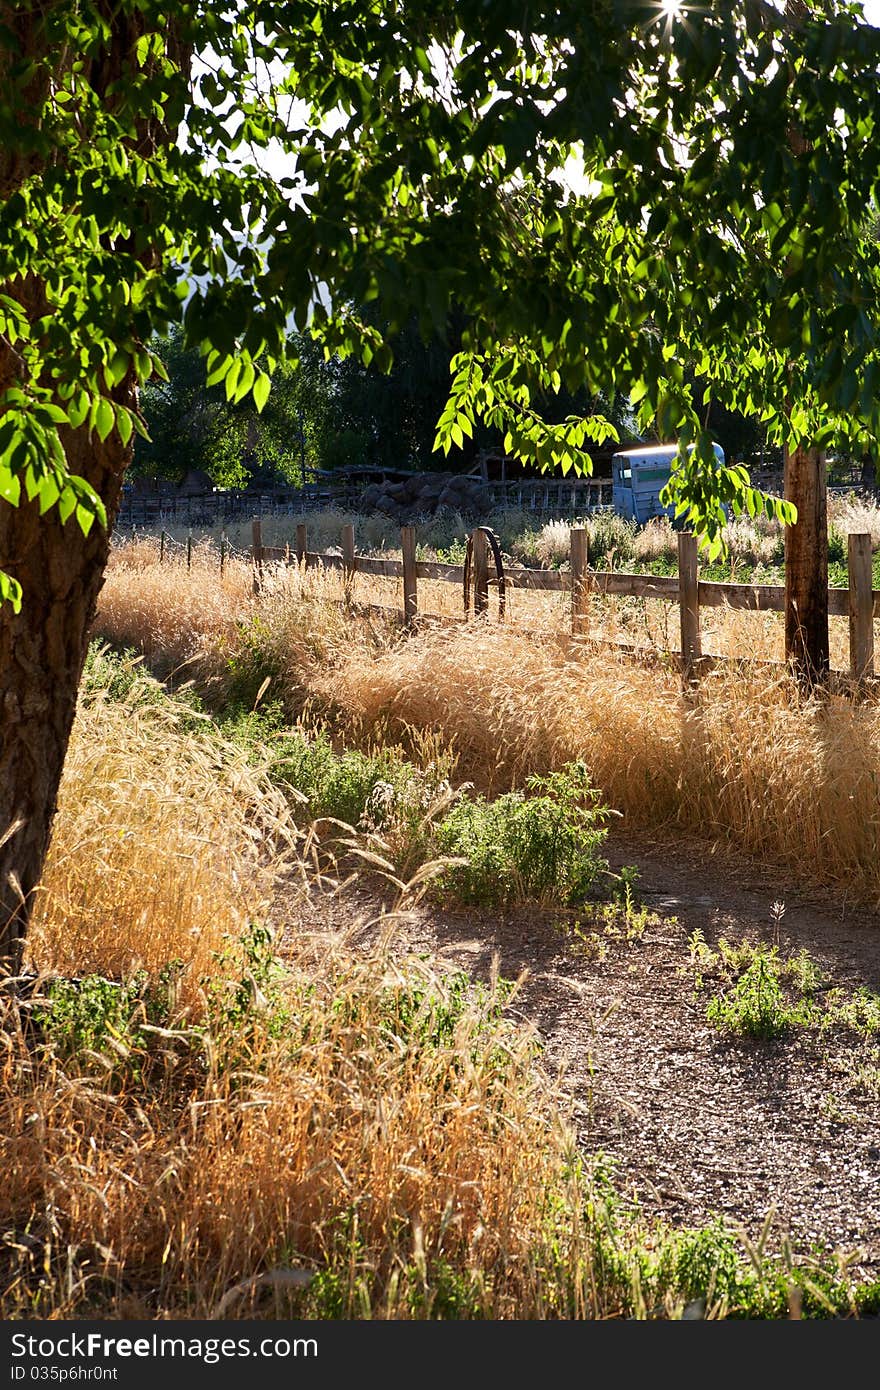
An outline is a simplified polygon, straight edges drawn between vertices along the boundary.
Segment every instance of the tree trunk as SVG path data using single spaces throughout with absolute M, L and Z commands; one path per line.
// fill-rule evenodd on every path
M 785 498 L 797 505 L 798 521 L 785 530 L 785 654 L 802 684 L 809 687 L 825 682 L 829 673 L 827 495 L 825 451 L 800 445 L 796 450 L 785 452 Z
M 785 529 L 785 655 L 802 685 L 807 689 L 826 681 L 829 673 L 827 499 L 826 452 L 801 443 L 794 451 L 785 450 L 784 481 L 785 498 L 796 504 L 798 515 L 796 525 Z M 809 16 L 809 8 L 804 0 L 786 0 L 785 17 L 791 29 L 800 33 Z M 803 158 L 812 148 L 799 124 L 793 120 L 788 131 L 788 143 L 795 158 Z
M 24 502 L 17 508 L 0 505 L 0 566 L 22 583 L 22 611 L 16 615 L 9 604 L 0 605 L 0 955 L 0 962 L 17 973 L 21 966 L 24 937 L 45 860 L 91 626 L 109 552 L 109 529 L 118 509 L 124 471 L 132 453 L 114 432 L 102 443 L 82 429 L 63 438 L 70 471 L 85 476 L 103 499 L 108 512 L 108 532 L 95 523 L 86 538 L 73 517 L 63 525 L 55 508 L 41 517 L 36 505 Z M 115 397 L 131 405 L 133 390 L 118 388 Z
M 133 453 L 114 430 L 103 443 L 85 429 L 60 433 L 70 472 L 86 478 L 104 502 L 108 524 L 106 532 L 96 523 L 85 537 L 73 517 L 63 526 L 54 507 L 41 517 L 36 506 L 23 500 L 17 509 L 0 502 L 0 566 L 20 582 L 23 590 L 22 611 L 16 616 L 9 604 L 0 605 L 0 965 L 20 970 L 27 925 L 43 871 L 89 635 L 109 553 L 111 532 L 119 507 L 123 477 Z M 104 23 L 103 43 L 93 53 L 85 75 L 98 102 L 111 111 L 149 17 L 143 10 L 121 7 L 113 0 L 98 0 L 94 10 Z M 0 19 L 17 42 L 0 46 L 0 87 L 10 60 L 46 56 L 46 7 L 12 5 L 0 0 Z M 162 109 L 141 116 L 130 139 L 142 157 L 176 140 Z M 0 198 L 7 198 L 27 178 L 39 173 L 39 161 L 0 150 Z M 32 323 L 48 311 L 41 283 L 24 276 L 0 288 L 23 304 Z M 166 56 L 187 72 L 193 50 L 181 38 L 181 22 L 173 14 L 166 17 L 163 35 Z M 13 107 L 24 124 L 44 93 L 50 71 L 37 62 L 33 84 Z M 0 339 L 0 391 L 17 384 L 20 365 L 5 340 Z M 109 394 L 121 405 L 137 407 L 137 388 L 132 374 Z M 145 266 L 158 264 L 159 253 L 153 246 L 137 255 Z M 53 66 L 56 80 L 71 54 L 56 54 Z M 130 324 L 119 324 L 122 341 L 138 336 Z

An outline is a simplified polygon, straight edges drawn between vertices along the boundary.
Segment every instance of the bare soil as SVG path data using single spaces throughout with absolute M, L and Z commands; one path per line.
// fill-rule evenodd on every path
M 733 1040 L 706 1023 L 707 992 L 697 993 L 689 939 L 698 928 L 711 948 L 719 940 L 777 943 L 783 956 L 806 949 L 832 986 L 880 991 L 880 913 L 818 891 L 707 842 L 657 839 L 620 829 L 610 833 L 605 852 L 613 868 L 638 866 L 638 896 L 653 915 L 642 937 L 609 943 L 605 959 L 590 958 L 560 927 L 560 912 L 447 910 L 422 902 L 396 922 L 401 948 L 428 954 L 486 980 L 494 970 L 523 982 L 514 1007 L 537 1029 L 547 1069 L 561 1077 L 583 1152 L 610 1159 L 621 1194 L 676 1226 L 699 1227 L 718 1217 L 749 1239 L 778 1252 L 787 1238 L 797 1255 L 836 1252 L 856 1279 L 880 1280 L 880 1039 L 799 1029 L 775 1041 Z M 375 934 L 380 906 L 365 890 L 361 885 L 338 897 L 332 909 L 334 924 L 365 940 Z M 315 930 L 326 929 L 328 903 L 313 906 Z M 774 924 L 772 903 L 785 903 L 782 918 Z

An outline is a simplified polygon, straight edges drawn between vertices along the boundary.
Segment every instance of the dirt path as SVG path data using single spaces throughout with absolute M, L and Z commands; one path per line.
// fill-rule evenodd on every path
M 617 830 L 605 848 L 612 866 L 637 865 L 639 898 L 655 914 L 639 940 L 608 942 L 604 959 L 591 958 L 559 929 L 559 913 L 446 911 L 421 904 L 400 923 L 401 945 L 465 967 L 477 978 L 488 978 L 495 960 L 505 977 L 525 977 L 516 1008 L 537 1027 L 550 1070 L 562 1069 L 578 1137 L 586 1153 L 603 1152 L 613 1163 L 618 1187 L 649 1211 L 684 1226 L 699 1226 L 718 1216 L 757 1241 L 767 1223 L 768 1248 L 779 1250 L 786 1237 L 800 1256 L 818 1247 L 845 1255 L 857 1277 L 880 1279 L 880 1037 L 859 1039 L 850 1032 L 819 1037 L 802 1029 L 777 1042 L 729 1041 L 705 1021 L 707 994 L 696 996 L 689 938 L 699 929 L 709 947 L 726 939 L 777 942 L 783 955 L 806 949 L 831 984 L 880 992 L 880 914 L 813 893 L 744 859 L 696 842 L 665 842 Z M 335 915 L 366 920 L 377 910 L 362 892 L 337 904 Z M 783 901 L 785 911 L 775 927 L 770 905 Z

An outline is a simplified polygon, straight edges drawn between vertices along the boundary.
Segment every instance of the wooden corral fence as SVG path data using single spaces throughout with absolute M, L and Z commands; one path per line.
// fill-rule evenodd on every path
M 364 484 L 362 480 L 348 478 L 345 473 L 315 472 L 315 478 L 301 487 L 274 488 L 263 492 L 226 490 L 177 494 L 171 491 L 140 494 L 126 491 L 121 501 L 117 521 L 120 527 L 150 528 L 180 524 L 199 526 L 248 518 L 254 515 L 288 514 L 332 506 L 357 511 Z M 564 480 L 489 481 L 482 486 L 487 507 L 515 507 L 541 516 L 578 517 L 611 507 L 612 485 L 610 478 Z M 425 476 L 408 474 L 401 471 L 400 477 Z
M 489 501 L 493 507 L 513 507 L 543 515 L 566 516 L 581 516 L 595 511 L 612 508 L 612 480 L 608 478 L 577 478 L 565 480 L 488 481 L 484 486 Z
M 474 615 L 483 616 L 489 611 L 490 585 L 504 593 L 510 588 L 571 593 L 571 628 L 573 635 L 586 636 L 589 631 L 589 602 L 591 594 L 652 598 L 678 603 L 681 640 L 678 655 L 684 680 L 692 684 L 715 659 L 702 657 L 700 609 L 725 606 L 742 610 L 784 612 L 784 586 L 701 581 L 699 574 L 697 537 L 683 532 L 678 534 L 678 575 L 662 576 L 591 570 L 588 561 L 588 531 L 572 527 L 569 571 L 502 566 L 491 558 L 488 528 L 476 527 L 469 539 L 469 566 L 416 560 L 415 527 L 401 528 L 402 560 L 378 558 L 356 554 L 353 525 L 342 527 L 340 554 L 309 551 L 306 524 L 298 524 L 294 549 L 263 546 L 261 520 L 253 519 L 252 554 L 255 593 L 260 590 L 266 565 L 284 563 L 343 570 L 346 595 L 350 598 L 355 575 L 359 573 L 403 580 L 404 611 L 394 610 L 408 627 L 415 627 L 420 617 L 418 580 L 442 581 L 462 586 L 466 618 L 469 614 L 472 589 Z M 880 616 L 880 590 L 872 590 L 872 542 L 869 534 L 848 535 L 849 588 L 828 588 L 829 615 L 849 618 L 850 680 L 862 686 L 874 677 L 874 618 Z
M 123 495 L 116 524 L 123 529 L 134 526 L 145 529 L 184 524 L 188 526 L 210 526 L 219 521 L 247 520 L 256 512 L 260 514 L 290 514 L 310 508 L 330 505 L 333 499 L 329 490 L 313 488 L 287 488 L 258 493 L 216 490 L 212 492 L 183 494 L 165 493 Z

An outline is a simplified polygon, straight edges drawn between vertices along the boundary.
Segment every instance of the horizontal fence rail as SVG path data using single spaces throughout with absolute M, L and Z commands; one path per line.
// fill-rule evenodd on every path
M 190 525 L 209 525 L 219 521 L 250 519 L 253 515 L 288 514 L 330 506 L 357 510 L 364 485 L 340 476 L 301 486 L 254 491 L 219 490 L 200 492 L 125 493 L 121 502 L 117 522 L 122 527 L 168 525 L 179 523 Z M 485 507 L 505 507 L 522 509 L 539 515 L 578 516 L 612 507 L 611 479 L 575 479 L 563 482 L 532 480 L 509 482 L 489 481 L 481 485 Z
M 682 646 L 677 654 L 686 681 L 696 680 L 704 669 L 733 658 L 703 657 L 701 645 L 700 612 L 705 608 L 784 613 L 786 589 L 781 585 L 705 581 L 699 578 L 697 540 L 686 532 L 678 535 L 678 574 L 665 576 L 590 569 L 588 563 L 588 533 L 585 528 L 572 527 L 568 570 L 544 570 L 502 564 L 502 574 L 493 561 L 486 528 L 477 527 L 469 539 L 474 561 L 470 577 L 465 566 L 416 559 L 415 527 L 401 528 L 401 559 L 359 555 L 356 550 L 353 525 L 342 526 L 338 552 L 321 552 L 308 549 L 307 525 L 298 523 L 294 546 L 263 546 L 261 518 L 252 518 L 251 551 L 234 549 L 222 533 L 219 548 L 220 574 L 231 560 L 251 562 L 254 594 L 261 592 L 268 567 L 298 565 L 306 569 L 336 570 L 342 573 L 346 602 L 352 603 L 354 579 L 359 574 L 403 581 L 403 609 L 367 604 L 371 611 L 394 613 L 411 629 L 423 617 L 440 617 L 419 610 L 419 581 L 436 581 L 457 585 L 462 589 L 464 614 L 469 612 L 468 588 L 472 586 L 474 614 L 488 611 L 490 589 L 544 592 L 571 595 L 571 630 L 574 636 L 589 636 L 589 602 L 591 595 L 659 600 L 679 607 Z M 828 615 L 849 619 L 849 678 L 858 685 L 874 680 L 874 619 L 880 619 L 880 590 L 872 589 L 872 551 L 870 534 L 853 533 L 848 536 L 849 586 L 828 588 Z M 159 559 L 184 560 L 188 569 L 192 566 L 194 547 L 191 533 L 183 544 L 162 531 L 158 539 Z M 633 649 L 643 656 L 651 649 Z
M 682 647 L 678 655 L 686 682 L 698 679 L 701 669 L 719 660 L 701 656 L 700 611 L 702 607 L 779 612 L 785 611 L 785 586 L 707 581 L 699 580 L 697 538 L 685 532 L 678 535 L 678 575 L 660 576 L 596 570 L 588 568 L 588 533 L 585 528 L 571 528 L 570 570 L 543 570 L 503 566 L 504 588 L 572 594 L 571 627 L 575 636 L 588 634 L 588 602 L 590 594 L 657 599 L 679 605 Z M 403 619 L 410 628 L 418 621 L 418 580 L 435 580 L 462 585 L 467 595 L 466 567 L 415 560 L 415 528 L 403 527 L 401 534 L 402 560 L 357 555 L 352 525 L 342 527 L 341 554 L 308 551 L 306 526 L 298 525 L 296 549 L 262 546 L 260 519 L 254 519 L 252 553 L 255 592 L 259 590 L 265 564 L 289 563 L 343 570 L 349 584 L 358 573 L 403 580 L 405 600 Z M 850 618 L 850 676 L 858 683 L 874 678 L 874 617 L 880 617 L 880 590 L 872 590 L 871 536 L 852 533 L 848 538 L 849 588 L 828 588 L 828 615 Z M 488 606 L 488 585 L 501 579 L 488 560 L 478 561 L 486 545 L 485 528 L 477 528 L 470 537 L 474 550 L 474 613 L 485 612 Z
M 366 483 L 364 474 L 317 469 L 307 466 L 303 484 L 255 487 L 248 490 L 225 489 L 176 491 L 169 485 L 154 491 L 125 490 L 120 506 L 118 525 L 143 527 L 179 523 L 198 525 L 236 519 L 248 519 L 254 515 L 287 514 L 333 506 L 357 511 Z M 480 484 L 486 506 L 522 509 L 536 515 L 574 518 L 613 508 L 611 477 L 567 478 L 478 478 L 473 474 L 461 476 Z M 828 486 L 829 495 L 858 491 L 863 495 L 877 497 L 877 489 L 863 477 L 859 466 L 851 469 L 848 482 L 842 473 L 837 484 Z M 781 496 L 783 486 L 781 470 L 766 471 L 752 470 L 752 485 Z M 392 479 L 431 476 L 415 471 L 370 469 L 370 478 L 382 477 L 383 483 Z
M 577 479 L 549 482 L 541 480 L 531 480 L 499 482 L 491 480 L 483 485 L 492 506 L 516 508 L 541 513 L 553 512 L 560 515 L 579 515 L 612 506 L 612 480 L 608 479 Z

